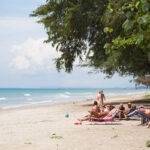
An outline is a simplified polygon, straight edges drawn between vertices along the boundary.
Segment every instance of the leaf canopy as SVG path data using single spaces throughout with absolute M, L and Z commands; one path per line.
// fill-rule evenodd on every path
M 53 46 L 57 46 L 57 51 L 61 53 L 61 56 L 55 60 L 56 64 L 56 68 L 60 71 L 60 69 L 65 69 L 66 72 L 71 72 L 76 58 L 79 58 L 81 66 L 88 66 L 107 74 L 108 76 L 112 76 L 116 71 L 121 75 L 126 75 L 141 76 L 145 75 L 150 74 L 150 0 L 133 0 L 129 1 L 125 0 L 102 0 L 104 1 L 96 0 L 47 0 L 46 4 L 42 5 L 35 10 L 30 16 L 36 17 L 40 17 L 38 23 L 42 23 L 44 26 L 48 36 L 48 39 L 44 42 L 51 42 Z

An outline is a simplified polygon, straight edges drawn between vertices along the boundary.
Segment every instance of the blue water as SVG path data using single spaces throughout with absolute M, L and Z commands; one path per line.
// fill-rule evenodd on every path
M 96 96 L 99 90 L 102 90 L 100 89 L 0 89 L 0 109 L 16 108 L 21 107 L 37 106 L 42 105 L 48 105 L 58 103 L 73 101 L 78 101 L 87 99 L 96 98 Z M 106 97 L 122 95 L 128 95 L 136 93 L 145 93 L 148 91 L 145 89 L 137 89 L 137 90 L 129 88 L 123 89 L 118 88 L 114 88 L 112 89 L 103 89 L 104 93 Z

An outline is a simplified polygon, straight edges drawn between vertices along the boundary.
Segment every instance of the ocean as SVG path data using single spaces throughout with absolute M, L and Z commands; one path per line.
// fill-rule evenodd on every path
M 136 94 L 145 93 L 149 91 L 146 89 L 139 89 L 135 90 L 134 88 L 117 88 L 97 89 L 88 89 L 84 88 L 80 89 L 2 89 L 1 87 L 0 92 L 0 109 L 18 108 L 21 107 L 30 107 L 34 106 L 47 105 L 65 102 L 78 101 L 84 100 L 87 99 L 96 99 L 97 94 L 99 90 L 103 90 L 106 97 L 116 96 L 123 95 L 128 95 L 138 93 Z

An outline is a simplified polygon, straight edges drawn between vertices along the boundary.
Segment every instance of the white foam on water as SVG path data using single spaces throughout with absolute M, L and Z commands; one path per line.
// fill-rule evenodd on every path
M 25 96 L 31 96 L 31 94 L 27 93 L 25 94 L 23 95 Z
M 21 104 L 9 106 L 4 106 L 0 108 L 4 109 L 8 109 L 15 108 L 19 108 L 27 106 L 30 106 L 38 104 L 42 104 L 51 102 L 51 100 L 44 100 L 46 101 L 34 102 L 30 102 L 25 104 Z
M 61 94 L 60 93 L 60 98 L 69 98 L 70 96 L 69 95 Z
M 90 95 L 93 94 L 92 92 L 85 92 L 84 94 L 86 95 Z M 95 93 L 94 93 L 95 94 Z
M 89 91 L 84 91 L 86 92 L 80 91 L 74 92 L 66 91 L 58 93 L 54 93 L 50 95 L 49 94 L 46 96 L 37 95 L 33 99 L 32 94 L 28 93 L 25 91 L 24 90 L 22 97 L 20 97 L 24 100 L 20 102 L 18 97 L 0 97 L 0 101 L 3 101 L 7 99 L 9 103 L 9 98 L 11 103 L 13 99 L 16 102 L 12 104 L 12 103 L 9 104 L 4 106 L 3 104 L 1 107 L 3 109 L 16 108 L 30 106 L 45 105 L 55 103 L 57 103 L 69 101 L 78 101 L 88 99 L 96 99 L 97 93 L 96 91 L 91 92 Z M 107 97 L 111 97 L 125 95 L 139 94 L 143 94 L 150 93 L 150 90 L 135 90 L 131 89 L 127 90 L 126 89 L 124 90 L 109 90 L 104 91 L 105 96 Z M 37 99 L 43 99 L 43 102 L 42 100 L 37 101 L 33 100 L 37 98 Z M 18 102 L 17 104 L 17 100 L 18 98 Z M 24 101 L 25 99 L 25 103 Z
M 145 91 L 133 91 L 135 92 L 130 92 L 126 93 L 127 95 L 138 94 L 143 94 L 147 92 Z
M 31 98 L 27 98 L 27 101 L 31 101 L 33 99 Z
M 118 95 L 113 93 L 109 93 L 104 96 L 108 97 L 114 96 Z
M 72 93 L 68 92 L 65 92 L 65 94 L 70 95 Z
M 52 102 L 51 100 L 46 100 L 44 101 L 32 102 L 28 103 L 31 104 L 42 104 Z
M 9 109 L 14 108 L 18 108 L 26 106 L 29 106 L 26 104 L 19 104 L 21 105 L 17 105 L 7 106 L 3 106 L 2 109 Z
M 6 97 L 0 97 L 0 101 L 6 100 Z

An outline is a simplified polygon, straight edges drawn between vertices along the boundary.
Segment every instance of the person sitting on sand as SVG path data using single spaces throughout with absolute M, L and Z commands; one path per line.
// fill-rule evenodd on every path
M 87 112 L 91 113 L 85 118 L 83 119 L 79 119 L 77 120 L 81 122 L 84 121 L 90 121 L 92 117 L 97 118 L 102 118 L 108 115 L 109 113 L 114 107 L 110 105 L 107 105 L 107 111 L 103 112 L 99 112 L 101 113 L 97 112 L 96 112 L 92 110 Z
M 127 115 L 132 112 L 132 103 L 129 102 L 127 105 L 127 108 L 124 112 L 124 117 L 127 118 Z
M 104 96 L 103 91 L 99 91 L 97 96 L 97 100 L 99 104 L 101 111 L 102 113 L 104 111 L 103 106 L 104 106 L 104 102 L 103 102 L 105 99 L 105 94 Z
M 104 117 L 104 116 L 108 115 L 108 114 L 114 107 L 110 105 L 107 105 L 107 106 L 104 112 L 100 112 L 88 111 L 90 114 L 90 116 L 100 118 L 100 117 Z
M 131 117 L 135 115 L 141 116 L 143 119 L 147 120 L 148 124 L 148 128 L 150 128 L 150 109 L 145 109 L 140 106 L 140 108 L 139 109 L 132 112 L 127 115 L 127 117 Z
M 93 105 L 91 110 L 87 112 L 95 114 L 96 112 L 96 114 L 100 112 L 100 109 L 98 105 L 97 101 L 94 101 Z
M 99 107 L 97 101 L 94 101 L 92 108 L 92 110 L 91 111 L 96 113 L 99 112 Z
M 125 118 L 125 108 L 122 103 L 121 103 L 118 110 L 118 115 L 120 119 L 123 118 Z
M 141 123 L 143 124 L 145 123 L 149 126 L 147 127 L 150 128 L 150 109 L 145 109 L 141 108 L 137 111 L 143 115 L 142 118 L 141 122 L 142 121 Z M 146 116 L 146 117 L 145 118 L 145 116 Z M 147 117 L 149 118 L 146 118 Z

